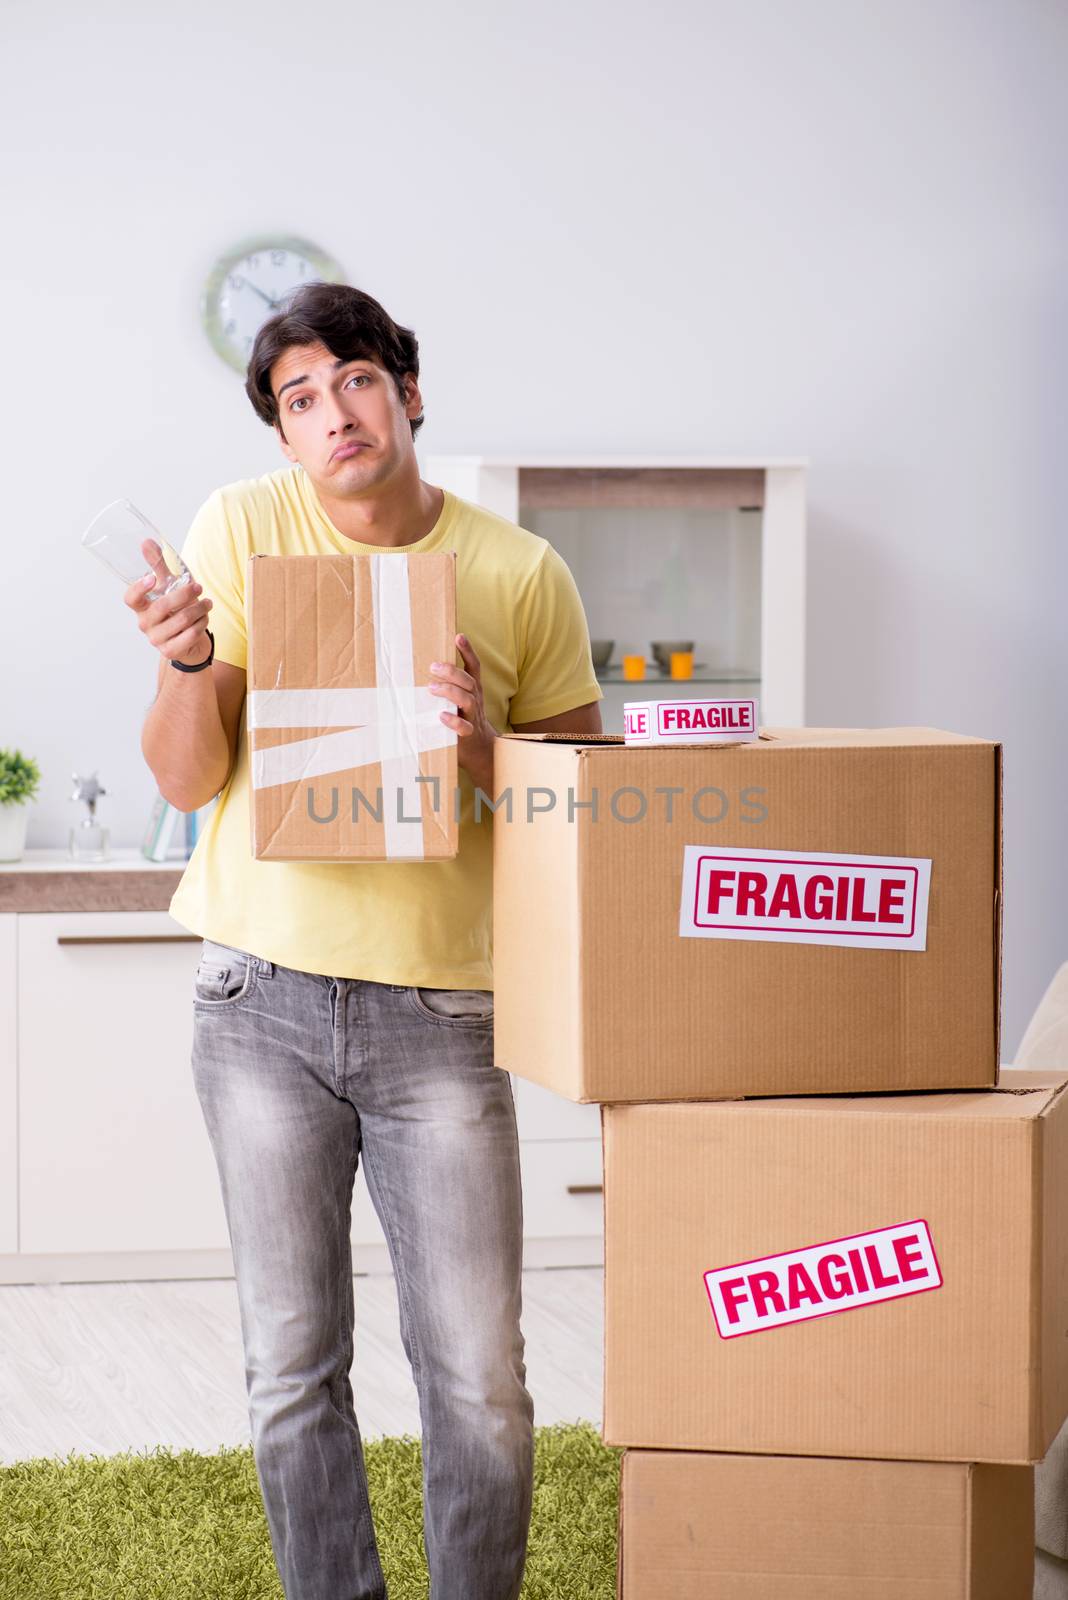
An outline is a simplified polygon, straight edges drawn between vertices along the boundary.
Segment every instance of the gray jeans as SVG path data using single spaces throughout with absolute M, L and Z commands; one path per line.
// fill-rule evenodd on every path
M 493 1064 L 493 997 L 489 991 L 422 989 L 306 973 L 206 940 L 195 982 L 193 1074 L 217 1164 L 235 1264 L 254 1457 L 276 1562 L 287 1600 L 385 1600 L 387 1593 L 376 1543 L 350 1378 L 354 1312 L 350 1229 L 352 1188 L 359 1157 L 388 1244 L 396 1279 L 403 1341 L 418 1393 L 422 1428 L 424 1527 L 432 1600 L 515 1600 L 521 1586 L 532 1497 L 533 1404 L 526 1388 L 521 1314 L 522 1216 L 517 1133 L 509 1078 Z

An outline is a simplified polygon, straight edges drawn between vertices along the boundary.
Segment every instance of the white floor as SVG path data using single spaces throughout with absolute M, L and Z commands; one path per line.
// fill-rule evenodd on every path
M 158 1445 L 212 1452 L 222 1445 L 248 1444 L 249 1435 L 240 1328 L 235 1286 L 231 1279 L 161 1282 L 0 1286 L 0 1464 L 34 1458 L 150 1451 Z M 523 1286 L 528 1387 L 535 1401 L 535 1425 L 583 1419 L 601 1425 L 603 1270 L 595 1268 L 526 1271 Z M 352 1386 L 363 1437 L 419 1433 L 418 1403 L 400 1338 L 394 1279 L 388 1275 L 355 1278 L 356 1325 Z

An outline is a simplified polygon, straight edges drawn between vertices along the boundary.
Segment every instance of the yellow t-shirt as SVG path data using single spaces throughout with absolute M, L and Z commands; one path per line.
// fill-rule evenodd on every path
M 214 806 L 169 906 L 170 914 L 193 932 L 301 971 L 423 987 L 492 989 L 492 813 L 484 805 L 476 822 L 473 784 L 460 769 L 459 854 L 443 862 L 292 863 L 257 860 L 250 846 L 246 705 L 241 716 L 235 768 Z M 428 535 L 395 549 L 411 552 L 454 549 L 457 553 L 457 631 L 467 635 L 480 659 L 485 713 L 495 730 L 558 714 L 603 697 L 591 661 L 586 619 L 575 582 L 565 562 L 546 540 L 445 491 L 441 514 Z M 305 470 L 297 465 L 218 488 L 197 511 L 182 550 L 183 559 L 214 603 L 209 615 L 217 660 L 247 669 L 245 577 L 249 554 L 380 553 L 383 547 L 346 538 L 330 521 Z

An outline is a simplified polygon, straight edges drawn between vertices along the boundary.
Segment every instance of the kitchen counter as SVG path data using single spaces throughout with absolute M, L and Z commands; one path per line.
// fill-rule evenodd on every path
M 68 911 L 166 911 L 187 863 L 185 858 L 177 855 L 158 863 L 148 861 L 136 847 L 115 848 L 107 861 L 85 862 L 74 860 L 64 848 L 27 849 L 20 860 L 0 863 L 0 913 L 22 913 Z

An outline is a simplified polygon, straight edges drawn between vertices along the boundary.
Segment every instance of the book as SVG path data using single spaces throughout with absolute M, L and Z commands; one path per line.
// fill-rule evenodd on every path
M 141 846 L 141 853 L 148 860 L 158 862 L 166 860 L 173 842 L 179 820 L 184 814 L 164 799 L 162 795 L 157 794 Z

